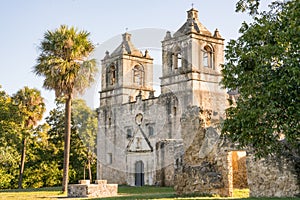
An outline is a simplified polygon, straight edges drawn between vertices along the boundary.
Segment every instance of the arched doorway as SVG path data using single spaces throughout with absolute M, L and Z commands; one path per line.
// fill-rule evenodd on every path
M 135 186 L 143 186 L 144 184 L 144 165 L 142 161 L 138 161 L 137 163 L 136 161 L 135 168 Z

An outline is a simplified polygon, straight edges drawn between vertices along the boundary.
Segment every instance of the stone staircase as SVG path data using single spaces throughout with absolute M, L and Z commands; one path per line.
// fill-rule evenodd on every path
M 116 196 L 117 194 L 118 188 L 118 184 L 107 184 L 107 180 L 97 180 L 96 179 L 95 184 L 90 184 L 90 181 L 88 180 L 82 180 L 78 182 L 80 183 L 78 184 L 70 184 L 68 187 L 68 197 L 103 197 Z

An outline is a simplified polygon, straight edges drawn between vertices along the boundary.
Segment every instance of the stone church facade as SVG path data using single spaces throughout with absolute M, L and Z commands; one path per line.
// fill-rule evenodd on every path
M 97 179 L 104 179 L 111 183 L 125 184 L 135 186 L 150 185 L 173 186 L 178 194 L 191 193 L 198 193 L 219 194 L 223 196 L 232 196 L 234 184 L 238 187 L 249 187 L 251 196 L 290 196 L 300 193 L 298 178 L 291 164 L 284 170 L 286 177 L 280 177 L 276 175 L 282 173 L 277 165 L 266 165 L 265 161 L 256 162 L 252 156 L 247 156 L 247 173 L 246 169 L 246 153 L 242 152 L 220 135 L 220 124 L 224 118 L 227 99 L 232 97 L 219 84 L 222 78 L 221 67 L 224 61 L 224 40 L 217 29 L 212 34 L 198 19 L 198 11 L 192 8 L 187 13 L 187 20 L 173 35 L 168 31 L 162 41 L 162 75 L 160 79 L 161 94 L 157 98 L 154 94 L 153 79 L 153 59 L 147 50 L 143 53 L 135 47 L 131 40 L 131 34 L 124 32 L 121 44 L 111 53 L 107 52 L 102 61 L 100 103 L 98 110 L 98 121 L 99 131 L 97 137 Z M 274 182 L 281 181 L 278 185 L 284 184 L 289 186 L 276 191 L 272 189 Z M 255 169 L 260 169 L 258 174 Z M 239 167 L 242 171 L 238 171 Z
M 162 62 L 161 93 L 158 97 L 154 97 L 153 80 L 153 60 L 147 50 L 143 53 L 133 45 L 130 33 L 123 33 L 122 43 L 111 53 L 107 52 L 102 62 L 102 69 L 99 116 L 98 153 L 98 178 L 121 184 L 138 185 L 152 185 L 156 184 L 173 185 L 174 163 L 176 151 L 180 152 L 182 145 L 180 118 L 183 111 L 189 106 L 197 105 L 212 111 L 212 118 L 217 119 L 223 117 L 226 99 L 226 91 L 218 86 L 221 79 L 220 66 L 223 62 L 224 40 L 216 29 L 213 34 L 198 21 L 198 10 L 192 9 L 187 12 L 187 21 L 172 35 L 168 31 L 162 42 Z M 170 151 L 165 152 L 164 144 L 170 145 Z M 160 173 L 163 168 L 168 168 L 167 173 Z

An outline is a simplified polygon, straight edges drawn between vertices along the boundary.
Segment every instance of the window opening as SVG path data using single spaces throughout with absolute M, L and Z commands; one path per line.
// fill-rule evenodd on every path
M 133 81 L 136 85 L 141 86 L 143 86 L 144 80 L 143 82 L 144 76 L 144 72 L 142 66 L 135 66 L 133 70 Z
M 203 52 L 203 66 L 209 68 L 213 68 L 214 62 L 213 64 L 214 57 L 212 48 L 208 46 L 205 46 Z

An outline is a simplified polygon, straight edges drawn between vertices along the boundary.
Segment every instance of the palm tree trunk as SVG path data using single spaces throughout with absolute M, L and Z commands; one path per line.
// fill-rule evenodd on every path
M 19 174 L 18 188 L 20 189 L 24 188 L 22 187 L 22 183 L 24 168 L 25 163 L 26 149 L 26 139 L 24 136 L 22 143 L 22 151 L 21 160 Z
M 86 174 L 85 176 L 86 167 L 84 163 L 84 168 L 83 172 L 84 176 L 83 174 L 83 180 L 85 180 Z
M 92 183 L 92 178 L 91 165 L 90 158 L 88 159 L 88 163 L 89 177 L 90 183 Z
M 65 193 L 67 192 L 68 185 L 68 181 L 69 175 L 68 177 L 69 167 L 70 148 L 71 129 L 71 105 L 72 97 L 70 94 L 66 100 L 65 109 L 65 129 L 64 148 L 64 154 L 63 173 L 63 179 L 62 188 L 62 192 Z

